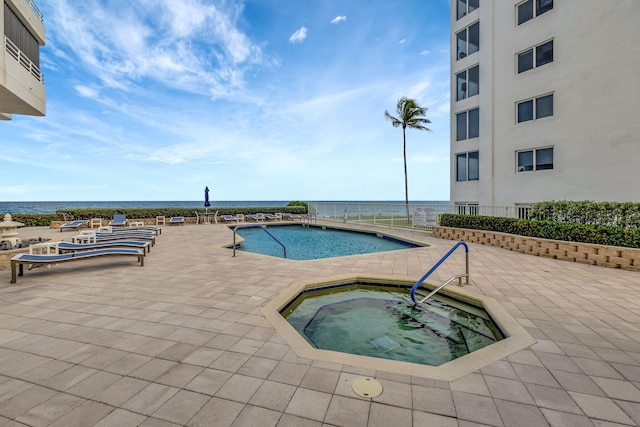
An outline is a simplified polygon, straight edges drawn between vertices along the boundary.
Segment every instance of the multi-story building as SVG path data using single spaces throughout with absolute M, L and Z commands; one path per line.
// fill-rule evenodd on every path
M 451 201 L 459 205 L 516 206 L 552 200 L 640 201 L 640 42 L 640 0 L 453 0 L 451 4 Z
M 11 118 L 11 114 L 18 114 L 40 116 L 44 116 L 46 111 L 46 102 L 43 76 L 40 70 L 40 47 L 45 45 L 45 31 L 42 14 L 32 0 L 4 0 L 2 9 L 0 9 L 0 26 L 2 37 L 2 43 L 0 51 L 0 120 L 7 120 Z

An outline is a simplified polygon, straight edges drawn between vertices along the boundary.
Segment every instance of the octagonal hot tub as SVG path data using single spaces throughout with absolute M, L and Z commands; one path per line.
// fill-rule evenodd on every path
M 448 289 L 439 293 L 437 298 L 427 304 L 413 304 L 409 294 L 412 282 L 391 278 L 369 277 L 349 277 L 320 282 L 295 285 L 265 307 L 262 311 L 295 352 L 301 357 L 446 380 L 452 380 L 536 342 L 495 300 L 460 289 Z

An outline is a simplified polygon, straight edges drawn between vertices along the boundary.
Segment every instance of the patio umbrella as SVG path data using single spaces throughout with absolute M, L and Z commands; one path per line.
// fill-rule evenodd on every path
M 206 209 L 206 212 L 208 212 L 208 210 L 207 208 L 210 207 L 209 196 L 209 191 L 208 186 L 206 186 L 204 191 L 205 195 L 204 206 Z

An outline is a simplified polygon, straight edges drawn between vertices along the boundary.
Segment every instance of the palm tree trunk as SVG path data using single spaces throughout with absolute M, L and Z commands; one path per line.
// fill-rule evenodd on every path
M 406 129 L 403 125 L 403 148 L 404 164 L 405 186 L 405 204 L 407 219 L 407 226 L 411 225 L 410 224 L 409 202 L 408 191 L 408 178 L 407 167 L 406 144 Z

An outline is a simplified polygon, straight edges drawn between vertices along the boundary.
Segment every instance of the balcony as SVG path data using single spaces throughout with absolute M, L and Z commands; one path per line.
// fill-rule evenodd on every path
M 39 116 L 45 116 L 46 106 L 45 89 L 43 79 L 43 75 L 39 68 L 5 36 L 3 40 L 4 55 L 0 55 L 0 59 L 5 62 L 0 64 L 0 100 L 0 112 L 7 114 L 19 114 Z

